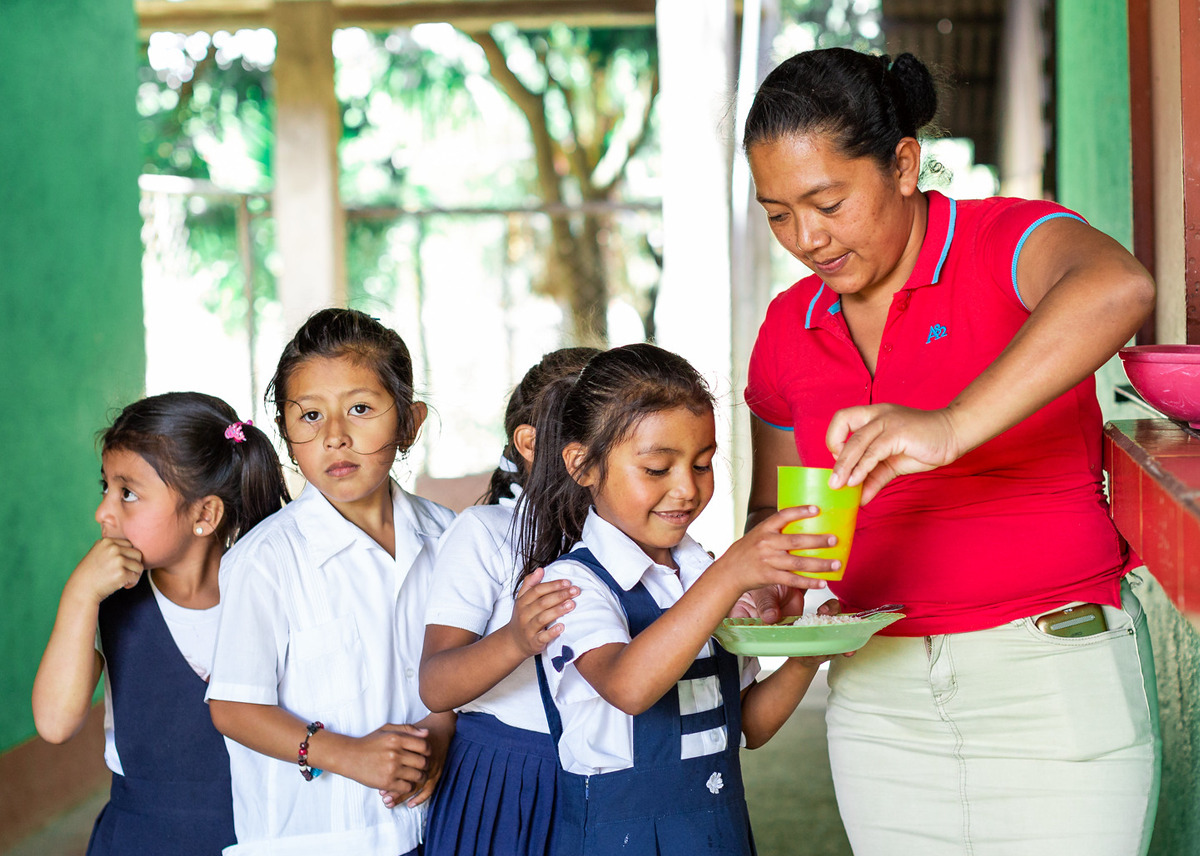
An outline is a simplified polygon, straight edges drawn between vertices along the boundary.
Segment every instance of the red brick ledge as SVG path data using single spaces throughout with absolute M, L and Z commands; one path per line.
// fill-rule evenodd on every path
M 1177 607 L 1200 629 L 1200 432 L 1193 433 L 1166 418 L 1113 421 L 1105 426 L 1104 459 L 1112 517 L 1121 534 L 1147 565 Z

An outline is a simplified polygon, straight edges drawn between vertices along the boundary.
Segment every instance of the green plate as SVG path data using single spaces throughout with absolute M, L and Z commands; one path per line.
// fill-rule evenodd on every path
M 856 650 L 862 647 L 874 633 L 904 617 L 903 613 L 884 613 L 845 623 L 796 626 L 785 623 L 796 619 L 784 619 L 784 623 L 772 625 L 764 624 L 761 619 L 742 618 L 726 619 L 719 625 L 714 634 L 723 647 L 731 653 L 747 656 L 815 656 L 839 654 Z

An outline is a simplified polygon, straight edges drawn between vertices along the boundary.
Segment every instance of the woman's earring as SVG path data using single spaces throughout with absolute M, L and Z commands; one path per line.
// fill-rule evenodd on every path
M 203 527 L 197 526 L 195 529 L 195 534 L 201 537 L 204 533 Z

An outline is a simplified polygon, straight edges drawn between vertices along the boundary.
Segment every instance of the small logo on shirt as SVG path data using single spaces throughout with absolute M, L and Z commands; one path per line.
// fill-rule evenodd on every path
M 575 656 L 573 650 L 568 646 L 563 646 L 560 655 L 551 658 L 552 664 L 556 670 L 561 673 L 565 667 Z
M 926 343 L 927 344 L 937 339 L 944 338 L 947 334 L 947 329 L 943 326 L 939 324 L 933 324 L 930 329 Z
M 718 772 L 713 772 L 707 780 L 706 785 L 707 789 L 714 795 L 718 794 L 724 786 L 723 780 L 721 774 Z

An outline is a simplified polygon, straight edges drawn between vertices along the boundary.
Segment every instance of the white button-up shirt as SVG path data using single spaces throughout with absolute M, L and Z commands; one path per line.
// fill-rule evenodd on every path
M 483 637 L 508 624 L 513 612 L 516 556 L 513 534 L 515 499 L 502 498 L 498 504 L 471 507 L 463 510 L 440 539 L 424 623 L 460 628 Z M 484 694 L 459 708 L 460 712 L 485 712 L 511 726 L 544 733 L 548 732 L 533 660 L 529 658 Z
M 388 723 L 412 723 L 429 714 L 419 699 L 416 676 L 423 636 L 423 616 L 436 540 L 454 516 L 449 510 L 403 491 L 392 483 L 396 559 L 345 518 L 313 486 L 306 486 L 299 498 L 255 527 L 223 558 L 221 579 L 223 611 L 207 698 L 282 707 L 306 722 L 320 720 L 332 732 L 361 737 Z M 306 783 L 295 764 L 270 758 L 229 740 L 237 845 L 225 852 L 239 856 L 303 852 L 307 854 L 402 854 L 419 844 L 425 807 L 385 809 L 378 791 L 330 773 Z

